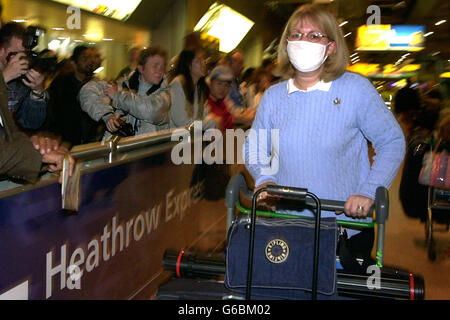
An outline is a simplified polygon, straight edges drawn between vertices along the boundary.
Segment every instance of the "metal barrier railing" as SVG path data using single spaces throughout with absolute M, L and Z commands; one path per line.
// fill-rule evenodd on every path
M 105 142 L 100 142 L 87 144 L 74 147 L 69 154 L 65 156 L 63 163 L 62 176 L 62 186 L 61 190 L 62 200 L 62 208 L 69 211 L 78 211 L 80 200 L 80 182 L 82 171 L 82 166 L 84 161 L 100 158 L 107 158 L 107 166 L 117 165 L 117 160 L 119 155 L 153 146 L 160 145 L 170 142 L 177 143 L 172 141 L 172 136 L 175 131 L 181 128 L 176 129 L 161 131 L 157 133 L 147 134 L 132 137 L 122 138 L 116 136 L 112 140 Z M 75 167 L 72 176 L 69 178 L 69 156 L 73 157 L 76 161 Z M 192 127 L 184 128 L 187 138 L 191 135 Z

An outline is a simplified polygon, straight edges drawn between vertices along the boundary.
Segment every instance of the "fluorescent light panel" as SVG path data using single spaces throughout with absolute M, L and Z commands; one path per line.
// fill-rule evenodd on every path
M 142 0 L 80 0 L 51 0 L 53 1 L 83 9 L 87 11 L 93 12 L 100 15 L 119 20 L 126 21 L 129 17 L 136 9 Z
M 252 27 L 254 22 L 227 6 L 214 3 L 209 9 L 207 13 L 203 16 L 193 30 L 205 33 L 220 40 L 220 46 L 219 50 L 223 52 L 231 52 L 241 41 Z

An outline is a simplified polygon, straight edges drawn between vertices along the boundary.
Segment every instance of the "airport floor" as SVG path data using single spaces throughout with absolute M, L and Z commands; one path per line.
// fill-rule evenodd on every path
M 390 215 L 387 226 L 386 235 L 385 260 L 385 265 L 392 265 L 409 271 L 414 274 L 421 275 L 425 281 L 425 300 L 450 300 L 450 231 L 446 230 L 444 225 L 434 225 L 434 230 L 443 232 L 433 232 L 436 244 L 436 260 L 431 262 L 428 258 L 427 249 L 425 238 L 425 224 L 416 219 L 410 218 L 406 216 L 401 205 L 398 194 L 402 169 L 401 167 L 399 173 L 393 182 L 389 191 L 390 207 Z

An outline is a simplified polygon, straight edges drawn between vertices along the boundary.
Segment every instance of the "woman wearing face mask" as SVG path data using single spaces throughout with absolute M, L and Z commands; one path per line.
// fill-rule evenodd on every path
M 306 188 L 320 198 L 345 201 L 345 214 L 338 218 L 366 217 L 374 201 L 377 186 L 389 187 L 397 172 L 404 156 L 405 144 L 403 133 L 395 118 L 371 83 L 360 75 L 346 71 L 348 60 L 348 50 L 337 20 L 322 7 L 311 5 L 304 5 L 295 11 L 287 23 L 280 41 L 278 55 L 279 71 L 287 80 L 269 88 L 262 98 L 252 127 L 257 134 L 261 128 L 267 130 L 267 138 L 258 139 L 258 148 L 249 148 L 254 141 L 246 140 L 245 156 L 247 167 L 255 180 L 256 189 L 272 184 Z M 376 154 L 372 167 L 369 160 L 367 140 L 372 141 Z M 272 160 L 268 165 L 260 162 L 260 153 Z M 263 192 L 262 199 L 268 204 L 275 200 Z M 278 130 L 279 137 L 271 138 L 271 130 Z M 368 236 L 372 243 L 366 246 L 369 253 L 373 242 L 373 234 Z M 336 216 L 335 212 L 324 212 L 323 216 Z M 311 211 L 301 213 L 305 215 L 312 215 Z M 355 233 L 348 231 L 349 237 Z M 259 143 L 264 139 L 268 143 Z

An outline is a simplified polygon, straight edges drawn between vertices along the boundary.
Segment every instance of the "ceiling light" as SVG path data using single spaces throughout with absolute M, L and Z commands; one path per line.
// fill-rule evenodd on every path
M 344 21 L 340 24 L 338 25 L 341 27 L 348 23 L 348 21 Z
M 53 40 L 49 42 L 47 46 L 49 47 L 47 48 L 53 51 L 56 51 L 59 47 L 61 43 L 59 40 Z
M 97 74 L 103 71 L 104 69 L 104 67 L 102 66 L 98 68 L 92 73 Z
M 401 7 L 405 7 L 406 5 L 405 1 L 402 1 L 398 3 L 394 6 L 394 8 Z
M 80 8 L 100 15 L 119 20 L 126 21 L 136 9 L 143 0 L 129 0 L 123 1 L 117 0 L 113 0 L 107 1 L 101 0 L 52 0 L 66 5 Z
M 83 34 L 83 35 L 88 41 L 92 42 L 96 41 L 95 42 L 101 41 L 102 37 L 103 39 L 103 35 L 100 31 L 100 33 L 90 32 L 91 33 Z
M 233 50 L 242 40 L 253 26 L 254 22 L 227 6 L 216 2 L 210 7 L 206 13 L 200 20 L 194 28 L 194 31 L 199 31 L 220 40 L 220 51 L 227 53 Z
M 104 38 L 101 40 L 106 41 L 112 41 L 115 39 L 108 38 Z
M 52 28 L 52 30 L 59 31 L 64 31 L 65 29 L 66 28 L 59 27 L 56 27 Z
M 444 20 L 441 20 L 435 23 L 436 26 L 442 24 L 446 22 L 445 18 Z
M 352 32 L 350 32 L 345 35 L 343 36 L 346 37 L 352 34 Z
M 431 31 L 425 34 L 424 33 L 424 37 L 426 37 L 432 35 L 434 32 Z
M 355 63 L 360 61 L 360 59 L 355 59 L 357 60 L 352 60 L 352 63 L 355 64 Z
M 349 56 L 352 57 L 356 55 L 358 55 L 358 53 L 354 53 L 351 55 Z
M 25 19 L 15 19 L 11 21 L 14 21 L 12 22 L 19 23 L 24 23 L 28 21 Z
M 435 52 L 431 55 L 434 56 L 435 56 L 439 54 L 441 52 L 439 51 Z

